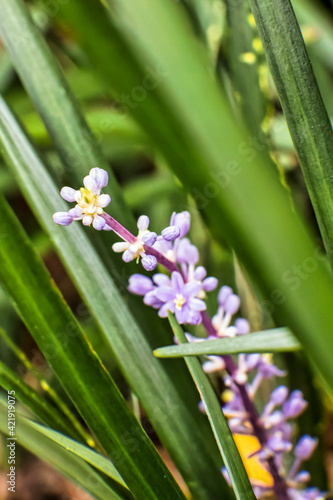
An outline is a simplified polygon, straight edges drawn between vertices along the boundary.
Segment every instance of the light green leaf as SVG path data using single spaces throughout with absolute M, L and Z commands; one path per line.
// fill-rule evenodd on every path
M 257 332 L 231 338 L 224 338 L 213 340 L 205 340 L 201 342 L 188 343 L 177 346 L 177 345 L 160 348 L 155 350 L 154 353 L 157 357 L 165 358 L 189 356 L 212 355 L 220 355 L 246 353 L 270 353 L 296 351 L 302 348 L 297 339 L 291 334 L 290 329 L 282 328 L 265 331 Z

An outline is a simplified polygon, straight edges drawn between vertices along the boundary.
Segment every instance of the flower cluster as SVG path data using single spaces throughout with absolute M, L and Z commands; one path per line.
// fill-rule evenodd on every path
M 94 167 L 83 180 L 84 186 L 79 191 L 65 186 L 61 191 L 61 197 L 70 202 L 76 202 L 76 206 L 67 212 L 57 212 L 53 217 L 56 224 L 67 225 L 79 219 L 85 225 L 91 225 L 98 230 L 112 230 L 124 240 L 116 243 L 112 247 L 115 252 L 121 253 L 124 261 L 140 260 L 146 270 L 153 271 L 160 263 L 168 273 L 157 272 L 150 278 L 141 274 L 133 274 L 129 281 L 129 292 L 143 297 L 145 304 L 157 310 L 160 317 L 167 317 L 168 310 L 174 313 L 179 324 L 197 325 L 202 323 L 208 334 L 208 339 L 246 335 L 250 330 L 247 320 L 239 317 L 232 322 L 240 307 L 240 299 L 229 286 L 221 286 L 217 296 L 217 311 L 211 321 L 206 310 L 205 295 L 217 288 L 218 280 L 214 277 L 207 277 L 207 271 L 199 263 L 199 253 L 188 237 L 190 226 L 190 214 L 186 211 L 172 214 L 169 226 L 162 230 L 160 235 L 149 230 L 149 218 L 144 215 L 139 217 L 137 225 L 139 231 L 136 237 L 103 210 L 111 201 L 109 195 L 101 194 L 101 189 L 107 186 L 108 178 L 107 171 Z M 309 436 L 303 436 L 294 447 L 293 442 L 293 420 L 303 412 L 307 405 L 300 391 L 289 392 L 285 386 L 281 385 L 274 389 L 267 404 L 259 416 L 254 405 L 254 398 L 263 380 L 285 376 L 284 372 L 274 365 L 271 355 L 249 354 L 240 354 L 236 360 L 229 356 L 207 356 L 202 367 L 207 374 L 215 372 L 222 376 L 225 389 L 222 395 L 222 410 L 228 419 L 229 425 L 244 461 L 255 458 L 262 469 L 260 481 L 249 474 L 255 494 L 258 499 L 283 489 L 282 497 L 294 500 L 318 500 L 324 498 L 318 489 L 305 487 L 310 479 L 308 472 L 301 470 L 302 463 L 310 457 L 318 443 Z M 245 438 L 255 443 L 255 449 L 248 453 L 241 453 Z M 294 460 L 290 468 L 286 468 L 285 456 L 293 451 Z M 188 342 L 204 342 L 206 339 L 194 337 L 187 332 Z M 224 474 L 228 480 L 227 472 L 223 470 Z
M 101 190 L 108 185 L 108 175 L 105 170 L 98 168 L 92 168 L 87 176 L 83 180 L 84 187 L 77 190 L 67 186 L 63 187 L 60 193 L 63 198 L 69 202 L 76 202 L 75 207 L 66 212 L 58 212 L 54 214 L 53 219 L 57 224 L 68 226 L 74 221 L 82 220 L 83 225 L 88 226 L 92 225 L 97 230 L 110 230 L 105 221 L 101 216 L 104 211 L 103 209 L 108 206 L 111 200 L 110 196 L 106 194 L 101 194 Z

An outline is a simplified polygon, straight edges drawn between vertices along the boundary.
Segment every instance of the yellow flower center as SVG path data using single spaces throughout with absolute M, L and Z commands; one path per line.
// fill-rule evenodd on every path
M 80 188 L 81 197 L 79 201 L 78 200 L 78 205 L 83 209 L 85 209 L 94 204 L 97 202 L 97 196 L 92 193 L 86 188 L 81 187 L 83 188 Z
M 175 299 L 174 300 L 175 306 L 176 304 L 176 309 L 181 310 L 184 303 L 185 303 L 185 299 L 182 294 L 177 294 Z

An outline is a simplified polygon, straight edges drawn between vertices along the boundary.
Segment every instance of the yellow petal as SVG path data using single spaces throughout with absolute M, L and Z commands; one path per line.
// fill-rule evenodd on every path
M 255 485 L 269 487 L 273 487 L 273 479 L 271 475 L 265 468 L 259 460 L 259 458 L 257 454 L 251 457 L 251 455 L 260 449 L 260 444 L 257 438 L 254 436 L 249 435 L 233 434 L 233 437 L 247 472 L 252 484 Z

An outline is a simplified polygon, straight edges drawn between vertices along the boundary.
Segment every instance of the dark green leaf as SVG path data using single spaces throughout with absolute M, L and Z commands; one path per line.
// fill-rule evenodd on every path
M 277 0 L 273 3 L 269 0 L 249 0 L 252 10 L 278 92 L 283 110 L 286 117 L 289 129 L 300 163 L 329 259 L 333 266 L 333 182 L 332 171 L 333 141 L 332 128 L 319 90 L 298 23 L 291 4 L 290 0 Z

